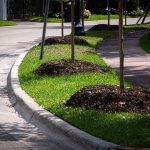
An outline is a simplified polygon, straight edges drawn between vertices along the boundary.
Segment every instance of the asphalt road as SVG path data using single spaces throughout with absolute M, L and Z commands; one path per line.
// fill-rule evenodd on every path
M 55 138 L 59 136 L 53 134 L 49 137 L 44 134 L 37 128 L 33 125 L 24 120 L 13 108 L 9 102 L 8 94 L 6 89 L 7 85 L 7 77 L 9 72 L 17 57 L 23 52 L 27 50 L 31 46 L 41 40 L 42 31 L 43 23 L 18 22 L 16 26 L 8 27 L 0 27 L 0 150 L 10 150 L 8 149 L 17 150 L 28 150 L 32 149 L 37 150 L 63 150 L 72 149 L 72 147 L 77 150 L 84 149 L 79 147 L 78 147 L 77 143 L 72 143 L 67 139 L 63 139 L 63 137 Z M 48 24 L 47 31 L 47 36 L 61 36 L 61 29 L 60 24 L 54 23 Z M 93 22 L 86 22 L 86 30 L 92 26 L 101 23 L 107 23 L 107 21 L 97 21 Z M 65 34 L 70 34 L 70 24 L 65 24 Z M 138 19 L 128 19 L 131 24 L 136 22 Z M 113 24 L 117 24 L 118 23 L 117 19 L 110 22 Z

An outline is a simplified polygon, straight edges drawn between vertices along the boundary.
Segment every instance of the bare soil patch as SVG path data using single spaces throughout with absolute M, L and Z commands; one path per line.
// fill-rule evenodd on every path
M 73 64 L 71 61 L 72 60 L 56 60 L 54 61 L 50 61 L 42 64 L 38 69 L 34 71 L 35 74 L 40 75 L 46 74 L 47 75 L 69 75 L 77 73 L 94 72 L 98 72 L 102 73 L 107 72 L 111 69 L 108 68 L 108 69 L 100 67 L 99 65 L 88 62 L 83 61 L 79 60 L 75 60 Z
M 73 95 L 65 104 L 66 106 L 71 107 L 84 107 L 88 109 L 92 109 L 101 110 L 108 112 L 143 112 L 150 113 L 150 91 L 145 90 L 140 88 L 126 88 L 124 92 L 124 93 L 121 94 L 118 86 L 104 85 L 99 85 L 95 86 L 92 86 L 86 87 L 82 89 Z

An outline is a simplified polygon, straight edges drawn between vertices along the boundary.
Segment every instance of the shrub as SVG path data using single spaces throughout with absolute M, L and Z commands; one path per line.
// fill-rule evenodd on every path
M 88 19 L 91 14 L 91 12 L 89 10 L 85 9 L 84 12 L 84 18 Z
M 113 14 L 118 14 L 118 10 L 114 8 L 110 8 L 110 13 Z
M 128 14 L 128 15 L 133 16 L 141 16 L 142 15 L 144 11 L 142 9 L 138 8 L 137 11 L 133 11 Z

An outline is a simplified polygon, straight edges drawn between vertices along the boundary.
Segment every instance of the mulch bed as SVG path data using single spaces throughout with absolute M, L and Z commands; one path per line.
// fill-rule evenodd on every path
M 53 61 L 50 61 L 42 64 L 38 69 L 34 71 L 35 74 L 40 75 L 46 74 L 47 75 L 68 75 L 76 73 L 94 72 L 98 72 L 102 73 L 107 72 L 111 69 L 107 68 L 109 69 L 102 68 L 98 65 L 92 63 L 79 60 L 75 60 L 73 64 L 71 61 L 72 60 L 57 60 Z
M 102 24 L 98 24 L 100 25 L 96 25 L 91 28 L 90 27 L 90 31 L 98 31 L 96 30 L 101 31 L 105 31 L 103 30 L 108 31 L 118 30 L 119 29 L 118 25 L 112 25 Z
M 58 37 L 50 38 L 46 39 L 45 42 L 46 45 L 61 44 L 71 44 L 72 41 L 70 36 L 65 36 L 63 40 L 62 37 Z M 79 37 L 76 37 L 74 38 L 75 44 L 80 45 L 89 45 L 89 43 L 85 40 Z
M 82 89 L 73 95 L 65 104 L 65 106 L 70 107 L 84 107 L 88 109 L 92 109 L 101 110 L 108 112 L 143 112 L 150 113 L 150 91 L 148 91 L 138 88 L 126 88 L 124 92 L 124 93 L 121 94 L 118 86 L 104 85 L 99 85 L 95 86 L 92 86 L 86 87 Z

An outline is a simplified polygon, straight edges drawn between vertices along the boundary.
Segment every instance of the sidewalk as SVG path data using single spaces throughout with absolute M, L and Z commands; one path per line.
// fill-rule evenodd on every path
M 125 79 L 134 83 L 135 85 L 140 86 L 147 88 L 150 88 L 150 54 L 146 53 L 139 45 L 139 41 L 140 37 L 141 37 L 149 31 L 137 31 L 139 32 L 129 33 L 125 34 L 124 40 L 124 44 L 125 62 Z M 108 64 L 118 72 L 119 72 L 119 67 L 120 61 L 119 56 L 118 37 L 114 38 L 112 38 L 104 40 L 102 43 L 98 44 L 97 49 L 98 54 L 100 54 L 104 59 L 107 64 Z

